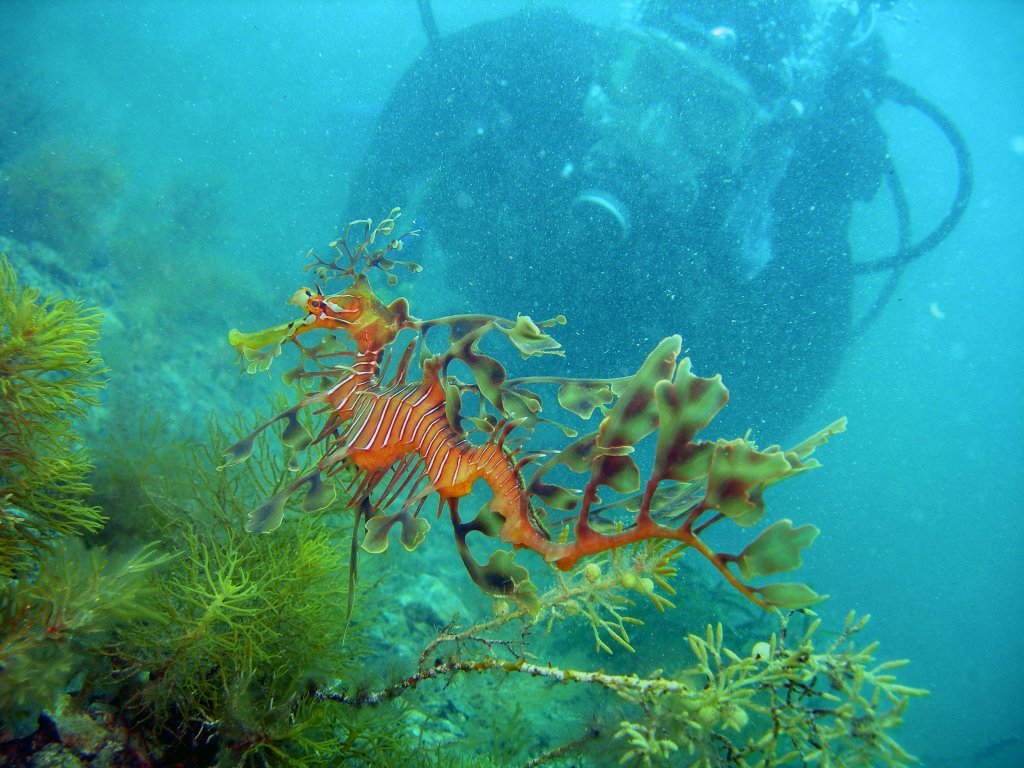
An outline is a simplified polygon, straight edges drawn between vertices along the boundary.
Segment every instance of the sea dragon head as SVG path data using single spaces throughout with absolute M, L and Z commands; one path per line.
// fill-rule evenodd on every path
M 289 302 L 304 308 L 308 314 L 299 333 L 316 328 L 322 328 L 345 333 L 353 339 L 360 351 L 382 349 L 393 341 L 401 329 L 407 326 L 410 319 L 407 300 L 400 299 L 386 306 L 374 292 L 366 278 L 359 275 L 347 289 L 337 294 L 325 295 L 319 287 L 315 289 L 303 288 L 294 294 Z
M 404 239 L 418 235 L 418 231 L 413 230 L 398 238 L 390 238 L 401 212 L 397 207 L 376 225 L 367 219 L 350 222 L 342 237 L 330 243 L 336 254 L 325 260 L 310 252 L 314 262 L 309 266 L 319 281 L 352 280 L 342 292 L 328 295 L 320 286 L 299 289 L 288 302 L 306 311 L 303 318 L 255 332 L 245 333 L 234 329 L 229 332 L 228 341 L 239 353 L 249 373 L 268 370 L 274 358 L 281 353 L 282 344 L 306 332 L 317 329 L 342 332 L 352 338 L 360 352 L 382 349 L 392 342 L 403 328 L 416 327 L 416 322 L 409 314 L 407 300 L 399 299 L 386 306 L 374 292 L 367 278 L 368 273 L 375 270 L 386 275 L 388 285 L 394 286 L 399 281 L 392 271 L 398 264 L 416 272 L 420 267 L 412 262 L 394 260 L 394 254 L 402 250 Z
M 249 373 L 267 370 L 275 357 L 280 354 L 283 343 L 311 330 L 320 329 L 344 333 L 353 339 L 359 351 L 379 350 L 391 343 L 403 328 L 410 327 L 413 321 L 409 314 L 408 302 L 403 298 L 386 305 L 377 296 L 365 277 L 357 277 L 349 287 L 337 294 L 326 295 L 320 287 L 298 289 L 288 302 L 303 309 L 307 314 L 302 318 L 254 332 L 245 333 L 234 329 L 229 332 L 229 341 L 242 357 Z

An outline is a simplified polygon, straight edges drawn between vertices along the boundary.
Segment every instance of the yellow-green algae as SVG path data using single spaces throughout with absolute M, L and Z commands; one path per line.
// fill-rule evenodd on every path
M 612 674 L 599 668 L 577 669 L 540 661 L 499 633 L 501 629 L 520 621 L 557 631 L 558 622 L 580 616 L 593 626 L 598 650 L 611 651 L 605 637 L 630 650 L 626 625 L 644 623 L 630 614 L 636 600 L 643 598 L 660 610 L 672 605 L 660 591 L 673 592 L 670 582 L 680 550 L 649 545 L 608 553 L 560 582 L 539 598 L 539 612 L 499 609 L 496 618 L 464 628 L 446 628 L 422 653 L 416 671 L 396 683 L 374 691 L 324 691 L 323 696 L 352 707 L 373 706 L 403 696 L 425 683 L 470 673 L 528 676 L 544 681 L 608 690 L 627 703 L 615 721 L 600 728 L 579 726 L 579 735 L 552 752 L 550 760 L 569 755 L 594 756 L 596 766 L 607 764 L 610 757 L 622 765 L 763 768 L 770 766 L 907 766 L 917 761 L 893 738 L 910 700 L 928 692 L 900 684 L 892 673 L 907 660 L 876 661 L 877 642 L 858 646 L 857 639 L 870 618 L 849 613 L 841 632 L 829 642 L 818 643 L 820 620 L 809 608 L 779 615 L 779 630 L 737 652 L 727 647 L 722 623 L 687 637 L 684 652 L 666 639 L 666 653 L 674 660 L 674 669 Z
M 91 491 L 86 479 L 91 466 L 73 422 L 96 403 L 96 392 L 104 385 L 105 368 L 96 350 L 102 314 L 72 299 L 42 298 L 37 289 L 21 286 L 6 256 L 0 253 L 0 574 L 9 576 L 52 543 L 57 534 L 78 534 L 99 529 L 104 521 L 100 510 L 82 501 Z

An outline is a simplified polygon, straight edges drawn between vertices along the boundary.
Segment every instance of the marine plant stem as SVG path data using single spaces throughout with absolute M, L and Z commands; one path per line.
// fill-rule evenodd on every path
M 392 700 L 410 690 L 414 689 L 422 682 L 460 672 L 472 672 L 479 673 L 497 671 L 509 673 L 520 673 L 564 683 L 571 682 L 596 684 L 611 690 L 632 690 L 639 694 L 680 693 L 693 693 L 690 688 L 678 681 L 661 678 L 642 678 L 636 675 L 612 675 L 600 672 L 582 671 L 531 663 L 524 660 L 502 660 L 491 657 L 483 657 L 475 660 L 451 660 L 438 663 L 417 672 L 392 685 L 383 688 L 377 691 L 352 694 L 324 691 L 316 692 L 319 698 L 357 707 L 378 705 Z

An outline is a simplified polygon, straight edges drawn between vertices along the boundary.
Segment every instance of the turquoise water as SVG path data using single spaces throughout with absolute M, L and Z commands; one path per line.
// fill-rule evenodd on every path
M 404 105 L 388 103 L 388 94 L 427 45 L 414 2 L 360 3 L 2 3 L 0 10 L 4 49 L 0 83 L 12 95 L 0 145 L 0 165 L 9 179 L 21 156 L 42 144 L 86 164 L 103 157 L 116 165 L 117 188 L 84 225 L 56 232 L 34 206 L 8 204 L 4 235 L 42 241 L 64 253 L 83 295 L 108 304 L 112 368 L 136 379 L 112 386 L 176 396 L 169 408 L 181 420 L 257 396 L 234 380 L 229 352 L 188 354 L 180 340 L 205 339 L 213 349 L 228 327 L 258 328 L 291 317 L 283 303 L 300 281 L 301 254 L 334 238 L 342 221 L 383 212 L 350 209 L 366 190 L 350 187 L 384 105 L 400 120 Z M 877 320 L 845 349 L 837 372 L 800 411 L 787 437 L 806 435 L 840 415 L 849 416 L 850 430 L 822 453 L 826 468 L 774 491 L 770 509 L 823 530 L 800 576 L 831 597 L 822 614 L 841 618 L 851 608 L 873 615 L 872 630 L 886 656 L 913 660 L 900 679 L 933 692 L 912 705 L 900 738 L 927 765 L 1015 766 L 1024 761 L 1024 667 L 1019 662 L 1024 616 L 1019 563 L 1024 542 L 1021 519 L 1024 347 L 1021 329 L 1024 238 L 1024 6 L 1011 1 L 902 3 L 879 19 L 894 74 L 943 109 L 962 131 L 973 156 L 976 188 L 963 222 L 936 251 L 911 264 Z M 914 232 L 919 236 L 944 215 L 957 180 L 954 159 L 940 133 L 913 111 L 886 103 L 877 112 L 912 206 Z M 891 205 L 884 190 L 874 202 L 855 204 L 849 235 L 855 258 L 890 253 L 896 238 Z M 453 310 L 516 311 L 479 304 L 469 271 L 442 281 L 429 267 L 413 296 L 418 315 Z M 628 309 L 606 314 L 608 328 L 585 322 L 570 326 L 574 348 L 602 348 L 606 336 L 631 324 L 630 303 L 659 301 L 649 292 L 631 295 L 633 271 L 620 271 L 615 298 Z M 525 3 L 437 1 L 434 12 L 445 35 L 519 11 Z M 559 5 L 595 24 L 614 24 L 621 14 L 620 3 L 567 3 Z M 166 349 L 167 367 L 134 366 L 133 344 Z M 661 330 L 636 327 L 644 341 L 609 364 L 630 368 Z M 854 313 L 865 312 L 881 282 L 862 278 L 855 285 Z M 534 285 L 545 286 L 544 267 L 559 261 L 558 251 L 533 256 Z M 427 218 L 421 256 L 428 263 L 433 223 Z M 821 284 L 813 295 L 827 305 L 831 287 Z M 556 307 L 555 312 L 587 314 L 587 307 Z M 393 151 L 415 156 L 419 148 L 398 146 Z
M 1018 142 L 1022 117 L 1019 58 L 1024 19 L 1015 3 L 938 3 L 920 7 L 892 30 L 893 70 L 945 108 L 965 133 L 975 158 L 978 188 L 962 227 L 934 255 L 909 269 L 899 291 L 880 320 L 849 353 L 838 382 L 824 401 L 849 414 L 853 428 L 830 462 L 829 477 L 815 476 L 813 483 L 849 483 L 827 513 L 830 553 L 814 567 L 842 573 L 837 603 L 853 603 L 877 616 L 887 646 L 913 658 L 922 683 L 935 693 L 921 705 L 911 730 L 930 764 L 1017 765 L 1021 759 L 1020 742 L 998 756 L 973 755 L 984 744 L 1024 734 L 1020 713 L 1022 678 L 1010 658 L 1019 642 L 1022 618 L 1021 585 L 1015 566 L 1023 541 L 1016 497 L 1022 483 L 1021 450 L 1014 437 L 1021 425 L 1022 403 L 1014 386 L 1024 362 L 1019 313 L 1021 292 L 1020 245 L 1024 224 L 1016 207 L 1024 188 Z M 932 134 L 902 113 L 885 112 L 885 121 L 911 193 L 921 207 L 923 220 L 941 204 L 936 188 L 948 180 L 936 159 L 943 156 Z M 864 243 L 870 244 L 871 215 L 859 221 Z M 940 321 L 928 312 L 934 302 L 945 315 Z

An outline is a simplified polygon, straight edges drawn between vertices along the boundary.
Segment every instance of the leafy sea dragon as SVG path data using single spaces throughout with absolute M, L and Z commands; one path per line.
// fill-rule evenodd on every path
M 612 379 L 510 378 L 498 360 L 480 350 L 485 336 L 503 335 L 525 359 L 562 350 L 545 329 L 565 322 L 562 316 L 538 324 L 522 315 L 514 321 L 488 315 L 460 315 L 428 320 L 414 319 L 404 298 L 385 305 L 372 289 L 368 276 L 375 269 L 396 285 L 395 266 L 420 267 L 393 259 L 407 237 L 391 238 L 401 211 L 397 208 L 376 225 L 367 219 L 350 222 L 328 261 L 312 255 L 317 287 L 298 291 L 290 301 L 303 309 L 303 318 L 255 333 L 230 332 L 229 339 L 251 372 L 267 369 L 286 341 L 300 348 L 300 366 L 286 374 L 286 382 L 315 382 L 313 390 L 228 449 L 224 466 L 246 461 L 260 432 L 283 421 L 282 441 L 296 452 L 318 448 L 323 452 L 314 466 L 250 513 L 247 529 L 266 533 L 280 526 L 289 497 L 303 489 L 302 510 L 313 513 L 336 503 L 335 479 L 344 468 L 352 475 L 346 504 L 354 510 L 363 549 L 378 553 L 387 547 L 390 531 L 397 526 L 401 543 L 411 551 L 422 541 L 430 525 L 420 514 L 425 500 L 435 494 L 449 513 L 460 554 L 473 580 L 487 593 L 510 596 L 529 606 L 534 598 L 527 572 L 505 551 L 497 551 L 482 565 L 471 553 L 466 537 L 474 531 L 535 552 L 560 569 L 570 569 L 588 555 L 652 539 L 669 540 L 698 551 L 741 593 L 762 607 L 797 608 L 824 599 L 803 584 L 781 583 L 753 586 L 750 580 L 795 569 L 819 530 L 780 519 L 736 554 L 715 552 L 701 536 L 707 528 L 725 519 L 745 528 L 762 520 L 764 489 L 818 464 L 809 454 L 846 426 L 843 418 L 789 450 L 759 449 L 747 438 L 708 441 L 695 438 L 725 404 L 729 395 L 719 376 L 705 379 L 692 374 L 689 358 L 677 362 L 682 340 L 674 335 L 660 342 L 633 376 Z M 536 390 L 553 388 L 560 409 L 586 421 L 600 411 L 598 427 L 581 435 L 572 427 L 541 416 L 545 403 Z M 570 442 L 559 450 L 529 450 L 516 433 L 531 433 L 542 421 L 557 426 Z M 459 505 L 479 480 L 487 486 L 491 499 L 471 520 L 464 520 Z M 644 482 L 632 454 L 637 443 L 654 435 L 654 463 Z M 300 423 L 299 414 L 310 407 L 325 418 L 315 437 Z M 431 353 L 426 338 L 433 329 L 447 330 L 447 349 Z M 386 360 L 401 334 L 412 336 L 392 366 Z M 318 328 L 327 332 L 315 347 L 301 344 L 299 337 Z M 470 370 L 472 382 L 462 382 L 448 370 L 457 361 Z M 582 476 L 582 488 L 558 484 L 547 478 Z M 331 294 L 322 286 L 336 280 L 347 285 Z M 601 500 L 606 488 L 614 498 Z

